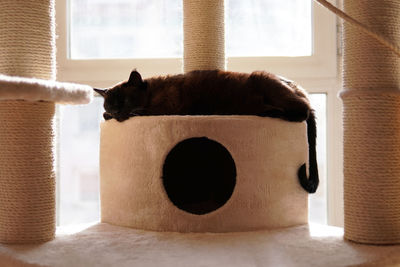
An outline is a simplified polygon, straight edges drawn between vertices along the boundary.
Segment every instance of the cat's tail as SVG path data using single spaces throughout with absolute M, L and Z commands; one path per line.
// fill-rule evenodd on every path
M 306 122 L 307 122 L 308 146 L 309 144 L 309 177 L 307 177 L 306 164 L 304 164 L 299 168 L 298 172 L 298 176 L 301 186 L 309 193 L 315 193 L 317 189 L 319 182 L 318 168 L 316 154 L 316 126 L 315 115 L 313 110 L 311 110 Z

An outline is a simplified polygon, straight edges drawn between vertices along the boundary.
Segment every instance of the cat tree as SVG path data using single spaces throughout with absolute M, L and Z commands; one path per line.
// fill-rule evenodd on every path
M 112 167 L 102 169 L 101 187 L 103 220 L 113 220 L 112 223 L 134 227 L 185 232 L 200 231 L 242 231 L 281 226 L 273 221 L 278 212 L 288 224 L 306 223 L 304 197 L 305 192 L 290 178 L 300 162 L 307 159 L 305 125 L 266 118 L 233 117 L 229 119 L 219 116 L 212 118 L 194 118 L 195 124 L 190 118 L 159 117 L 159 123 L 139 117 L 122 123 L 112 122 L 102 123 L 102 161 L 110 161 Z M 147 231 L 101 223 L 77 234 L 65 236 L 59 235 L 55 240 L 38 245 L 10 246 L 0 244 L 0 265 L 9 266 L 189 266 L 244 266 L 249 265 L 282 266 L 321 266 L 358 265 L 393 266 L 400 263 L 400 248 L 396 246 L 363 246 L 343 241 L 340 229 L 320 225 L 323 236 L 313 233 L 317 228 L 304 225 L 271 231 L 231 233 L 179 233 Z M 10 159 L 10 164 L 0 163 L 0 242 L 29 242 L 50 240 L 54 235 L 54 178 L 50 145 L 54 133 L 51 124 L 55 101 L 64 101 L 65 94 L 60 98 L 53 95 L 58 89 L 72 86 L 51 81 L 17 79 L 2 76 L 0 80 L 0 95 L 12 92 L 11 100 L 1 100 L 7 111 L 1 110 L 1 117 L 11 113 L 7 103 L 20 105 L 13 112 L 26 119 L 16 132 L 25 134 L 17 140 L 18 145 L 31 136 L 27 133 L 37 131 L 41 140 L 32 139 L 32 149 L 25 145 L 23 152 L 36 148 L 35 153 L 45 147 L 44 159 L 39 152 L 34 159 L 20 154 L 22 164 Z M 362 144 L 350 150 L 345 148 L 345 237 L 359 242 L 378 243 L 398 243 L 398 183 L 396 157 L 385 159 L 384 155 L 375 161 L 394 171 L 391 177 L 386 173 L 378 180 L 368 179 L 371 166 L 378 170 L 375 164 L 360 164 L 369 159 L 361 154 L 389 150 L 395 156 L 392 144 L 360 152 L 360 147 L 378 143 L 374 137 L 386 140 L 370 122 L 365 114 L 357 115 L 360 111 L 368 113 L 370 94 L 366 87 L 381 87 L 398 89 L 398 58 L 387 55 L 380 61 L 374 61 L 395 73 L 381 73 L 391 80 L 384 85 L 373 85 L 380 79 L 379 72 L 369 83 L 357 86 L 364 81 L 350 82 L 364 73 L 352 58 L 345 59 L 345 81 L 351 89 L 343 93 L 345 108 L 345 147 L 362 136 Z M 236 183 L 231 196 L 223 206 L 205 215 L 191 214 L 174 206 L 166 196 L 160 181 L 161 166 L 181 140 L 208 137 L 223 146 L 235 163 Z M 55 76 L 40 76 L 48 70 L 54 71 L 54 24 L 53 1 L 9 1 L 0 2 L 0 34 L 0 61 L 1 73 L 50 79 Z M 223 1 L 185 0 L 185 71 L 195 68 L 224 68 L 223 49 L 210 50 L 222 45 L 223 36 Z M 140 160 L 127 150 L 123 140 L 110 135 L 130 135 L 141 127 L 151 133 L 142 137 L 142 142 L 130 139 L 126 141 L 144 155 L 143 171 L 134 168 L 125 162 L 139 164 Z M 290 156 L 289 161 L 281 186 L 260 180 L 258 176 L 271 171 L 274 160 Z M 358 19 L 362 21 L 374 19 L 391 21 L 393 38 L 398 41 L 398 27 L 394 22 L 399 14 L 383 7 L 387 16 L 378 16 L 380 11 L 371 4 L 370 9 Z M 301 135 L 300 144 L 294 147 L 295 154 L 289 156 L 287 151 L 279 156 L 273 145 L 281 134 L 292 145 L 294 132 Z M 14 132 L 7 129 L 12 121 L 9 114 L 0 127 L 1 160 L 18 146 L 2 141 Z M 38 167 L 43 160 L 43 172 L 36 176 L 7 176 L 34 162 Z M 395 107 L 391 91 L 383 96 L 373 91 L 374 106 Z M 87 87 L 65 90 L 74 103 L 88 101 Z M 45 88 L 51 89 L 33 102 L 31 93 L 24 101 L 13 101 L 22 98 L 15 88 L 29 88 L 37 93 Z M 126 157 L 123 168 L 106 155 L 114 152 L 114 144 Z M 250 170 L 248 163 L 259 158 L 255 154 L 267 158 L 266 169 Z M 257 209 L 271 208 L 268 218 L 247 216 L 246 211 L 252 209 L 265 215 Z M 35 105 L 44 107 L 30 117 L 21 109 L 25 103 L 31 111 Z M 345 35 L 346 44 L 350 38 L 361 38 L 354 29 L 346 28 Z M 277 196 L 274 191 L 283 189 L 298 195 L 298 198 Z M 143 178 L 135 182 L 123 180 L 135 172 L 142 172 Z M 352 53 L 361 53 L 355 45 L 346 46 L 345 58 Z M 362 8 L 345 4 L 346 11 L 357 14 Z M 400 5 L 392 0 L 384 0 L 385 4 L 397 11 Z M 29 123 L 32 119 L 41 117 L 36 114 L 45 114 L 38 127 Z M 256 129 L 248 140 L 239 129 Z M 147 194 L 157 195 L 152 203 L 146 203 L 145 189 L 150 189 Z M 390 122 L 384 124 L 394 136 L 399 132 Z M 207 19 L 219 29 L 200 26 Z M 296 218 L 283 210 L 290 207 L 298 213 Z M 150 160 L 159 168 L 149 173 Z M 247 179 L 245 173 L 254 170 L 254 176 Z M 363 54 L 357 57 L 367 61 L 370 57 Z M 242 142 L 255 150 L 244 150 Z M 352 199 L 352 191 L 363 200 Z M 179 219 L 180 225 L 171 224 L 173 219 Z M 19 66 L 20 72 L 13 72 L 13 66 Z M 50 60 L 41 62 L 48 52 Z M 382 190 L 387 194 L 374 198 Z M 11 34 L 4 29 L 12 29 L 19 24 Z M 230 135 L 234 130 L 238 133 L 237 137 Z M 374 49 L 385 50 L 377 44 Z M 191 38 L 198 38 L 196 42 L 190 43 Z M 272 153 L 268 154 L 263 148 L 268 148 Z M 297 211 L 291 205 L 301 206 Z M 380 114 L 387 115 L 383 107 Z M 30 44 L 28 54 L 25 44 Z M 363 138 L 363 133 L 368 133 L 368 138 Z M 396 146 L 396 136 L 391 139 Z M 380 123 L 381 117 L 373 117 Z M 229 220 L 234 220 L 236 224 L 229 224 Z M 130 195 L 123 191 L 131 189 Z M 138 195 L 140 202 L 133 200 Z M 172 216 L 164 220 L 163 215 Z M 256 201 L 249 200 L 250 194 Z M 214 48 L 206 48 L 209 43 Z
M 392 12 L 400 9 L 399 2 L 389 0 L 377 7 L 372 3 L 356 4 L 350 1 L 345 1 L 345 10 L 351 14 L 357 14 L 354 18 L 339 10 L 324 0 L 317 1 L 350 23 L 351 27 L 345 24 L 344 41 L 344 89 L 341 94 L 344 102 L 344 169 L 345 237 L 354 241 L 375 244 L 391 244 L 400 242 L 400 222 L 400 206 L 396 204 L 400 201 L 400 185 L 396 170 L 400 163 L 395 151 L 400 151 L 397 147 L 398 130 L 396 117 L 398 106 L 396 100 L 399 90 L 399 48 L 395 44 L 400 40 L 398 28 L 398 12 Z M 115 181 L 111 171 L 117 170 L 112 163 L 118 159 L 102 155 L 113 155 L 112 145 L 107 144 L 106 148 L 102 145 L 101 178 L 103 184 L 102 189 L 102 221 L 154 230 L 199 231 L 202 219 L 187 220 L 189 225 L 184 224 L 185 219 L 177 215 L 182 225 L 182 230 L 173 221 L 173 217 L 167 222 L 160 218 L 160 222 L 151 217 L 153 213 L 174 214 L 174 207 L 160 210 L 160 203 L 169 203 L 160 184 L 160 179 L 151 182 L 157 184 L 159 191 L 147 199 L 147 195 L 143 193 L 137 195 L 145 195 L 143 199 L 128 199 L 114 187 L 109 187 L 110 181 Z M 199 69 L 225 69 L 224 42 L 224 12 L 223 1 L 184 1 L 184 72 Z M 179 117 L 174 117 L 170 122 L 163 121 L 163 131 L 170 132 L 172 127 L 166 126 L 169 122 L 175 128 L 174 133 L 186 132 L 194 126 L 179 123 Z M 111 140 L 113 135 L 111 129 L 128 127 L 124 125 L 115 125 L 111 122 L 107 122 L 102 125 L 102 140 Z M 148 158 L 149 162 L 155 164 L 161 170 L 166 151 L 156 149 L 161 158 Z M 291 223 L 271 224 L 267 221 L 275 216 L 266 216 L 263 223 L 258 222 L 258 228 L 268 228 L 287 225 Z M 134 172 L 132 166 L 129 171 L 125 169 L 116 175 L 122 184 L 127 182 L 127 174 Z M 199 128 L 199 133 L 193 132 L 181 134 L 181 138 L 208 134 L 207 130 Z M 222 227 L 226 231 L 254 229 L 252 224 L 246 226 Z M 152 203 L 156 209 L 143 210 L 134 201 Z M 131 154 L 141 154 L 146 149 L 133 143 Z M 297 202 L 296 198 L 284 197 L 275 203 Z M 256 177 L 272 177 L 267 167 L 265 172 L 256 173 Z M 253 161 L 268 157 L 265 153 L 255 153 Z M 237 216 L 247 218 L 252 222 L 251 215 L 243 213 L 238 209 Z M 148 181 L 152 177 L 161 177 L 163 172 L 159 171 L 142 180 Z M 171 149 L 179 140 L 170 139 L 166 142 L 172 142 L 164 150 Z M 143 127 L 141 123 L 130 119 L 131 127 Z M 122 150 L 131 149 L 125 142 L 116 146 Z M 259 198 L 260 203 L 269 203 L 269 195 Z M 260 186 L 255 179 L 253 184 L 247 184 L 246 189 Z M 273 123 L 264 129 L 272 129 L 281 127 Z M 262 150 L 275 154 L 274 150 L 263 146 Z M 275 187 L 268 184 L 269 191 L 280 192 Z M 276 210 L 269 215 L 278 213 L 283 207 L 275 205 Z M 205 225 L 204 231 L 220 231 Z M 236 153 L 245 155 L 246 145 Z M 238 218 L 220 214 L 229 221 Z M 376 21 L 373 27 L 368 26 L 368 19 Z M 219 117 L 225 119 L 234 123 L 234 117 Z M 120 210 L 111 207 L 115 206 L 132 208 Z M 129 166 L 143 165 L 141 158 L 137 163 Z M 249 140 L 244 134 L 237 139 Z M 295 181 L 289 174 L 284 179 Z M 131 184 L 127 183 L 126 188 L 136 188 Z M 302 221 L 287 219 L 294 224 Z M 260 130 L 248 128 L 249 132 L 256 132 Z M 262 210 L 272 211 L 260 204 Z M 221 142 L 225 141 L 226 136 L 220 136 Z M 146 211 L 149 216 L 146 220 L 143 216 Z M 237 173 L 245 174 L 250 168 Z M 371 51 L 383 51 L 384 55 L 377 53 Z M 383 21 L 375 20 L 378 15 Z M 197 118 L 192 118 L 195 126 Z M 213 125 L 212 129 L 217 129 L 218 125 Z M 293 188 L 293 196 L 298 195 Z M 153 190 L 146 187 L 145 192 Z M 192 223 L 197 229 L 189 227 Z M 185 126 L 177 130 L 180 124 Z M 301 136 L 301 131 L 294 131 Z M 386 36 L 381 32 L 389 32 Z M 151 155 L 153 151 L 145 151 Z M 158 140 L 149 135 L 150 139 Z M 381 125 L 377 131 L 376 125 Z M 291 140 L 281 140 L 286 143 Z M 238 176 L 238 182 L 243 177 Z M 104 164 L 111 162 L 111 166 Z M 259 146 L 255 143 L 253 148 Z
M 307 193 L 301 188 L 297 175 L 298 168 L 308 160 L 308 149 L 306 123 L 289 122 L 278 119 L 249 116 L 148 116 L 135 117 L 121 123 L 111 120 L 102 122 L 101 129 L 100 162 L 101 206 L 101 221 L 111 224 L 149 230 L 185 232 L 232 232 L 293 226 L 307 223 Z M 205 137 L 218 143 L 230 153 L 236 173 L 233 178 L 235 185 L 223 205 L 202 215 L 193 214 L 182 209 L 177 202 L 191 202 L 181 197 L 186 191 L 191 190 L 191 194 L 209 194 L 209 200 L 206 196 L 201 201 L 206 202 L 226 192 L 217 192 L 217 184 L 208 183 L 209 191 L 199 192 L 191 186 L 168 190 L 165 171 L 166 158 L 178 143 L 193 138 Z M 207 69 L 225 69 L 224 0 L 184 1 L 184 71 Z M 173 159 L 178 166 L 186 163 L 199 150 L 192 150 Z M 203 187 L 202 183 L 207 177 L 195 178 L 194 173 L 187 173 L 186 179 L 193 179 L 191 183 Z M 211 157 L 213 152 L 208 141 L 201 144 L 202 149 L 210 149 L 203 157 Z M 223 158 L 215 157 L 214 162 L 215 168 L 223 168 Z M 211 175 L 215 170 L 210 170 L 205 176 Z M 179 175 L 180 170 L 175 170 L 173 175 Z M 199 170 L 205 166 L 199 162 Z M 191 203 L 191 205 L 207 205 Z

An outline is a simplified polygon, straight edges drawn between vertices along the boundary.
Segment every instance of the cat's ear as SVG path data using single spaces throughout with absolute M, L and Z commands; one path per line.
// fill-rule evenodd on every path
M 140 73 L 135 70 L 133 70 L 130 75 L 128 82 L 128 84 L 129 84 L 136 86 L 140 86 L 144 84 L 142 83 L 144 83 L 140 74 Z
M 103 89 L 93 88 L 93 90 L 102 96 L 105 97 L 108 90 L 109 89 Z

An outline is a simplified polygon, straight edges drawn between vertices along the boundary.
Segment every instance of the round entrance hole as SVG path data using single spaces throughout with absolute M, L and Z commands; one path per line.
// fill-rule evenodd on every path
M 225 147 L 216 141 L 203 137 L 197 137 L 184 140 L 179 143 L 169 152 L 164 163 L 163 170 L 163 184 L 169 198 L 173 203 L 178 208 L 193 214 L 202 215 L 213 211 L 221 207 L 228 201 L 232 194 L 236 183 L 236 169 L 234 161 L 231 155 Z

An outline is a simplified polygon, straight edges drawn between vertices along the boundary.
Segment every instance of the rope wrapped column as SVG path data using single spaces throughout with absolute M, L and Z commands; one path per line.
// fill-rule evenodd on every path
M 1 0 L 0 5 L 0 73 L 13 76 L 20 76 L 54 80 L 56 72 L 55 63 L 55 35 L 54 0 L 43 0 L 39 1 L 31 0 L 18 1 L 14 0 Z
M 0 100 L 0 242 L 9 243 L 26 243 L 47 241 L 53 239 L 55 234 L 55 184 L 53 142 L 54 133 L 53 122 L 55 111 L 55 103 L 42 101 L 8 100 Z M 14 0 L 1 0 L 0 5 L 0 73 L 15 76 L 33 77 L 53 80 L 55 76 L 55 41 L 54 0 L 43 0 L 39 1 L 31 0 L 18 1 Z
M 345 238 L 356 242 L 374 244 L 391 244 L 400 243 L 400 90 L 400 58 L 380 43 L 354 27 L 354 26 L 344 23 L 344 34 L 343 81 L 344 89 L 341 93 L 344 107 L 343 119 L 344 127 L 344 221 Z M 378 6 L 374 0 L 362 1 L 352 1 L 346 0 L 343 5 L 346 12 L 375 31 L 381 33 L 394 43 L 400 43 L 400 2 L 396 0 L 381 0 Z
M 194 70 L 225 69 L 225 42 L 224 19 L 224 0 L 183 0 L 184 18 L 184 73 Z

